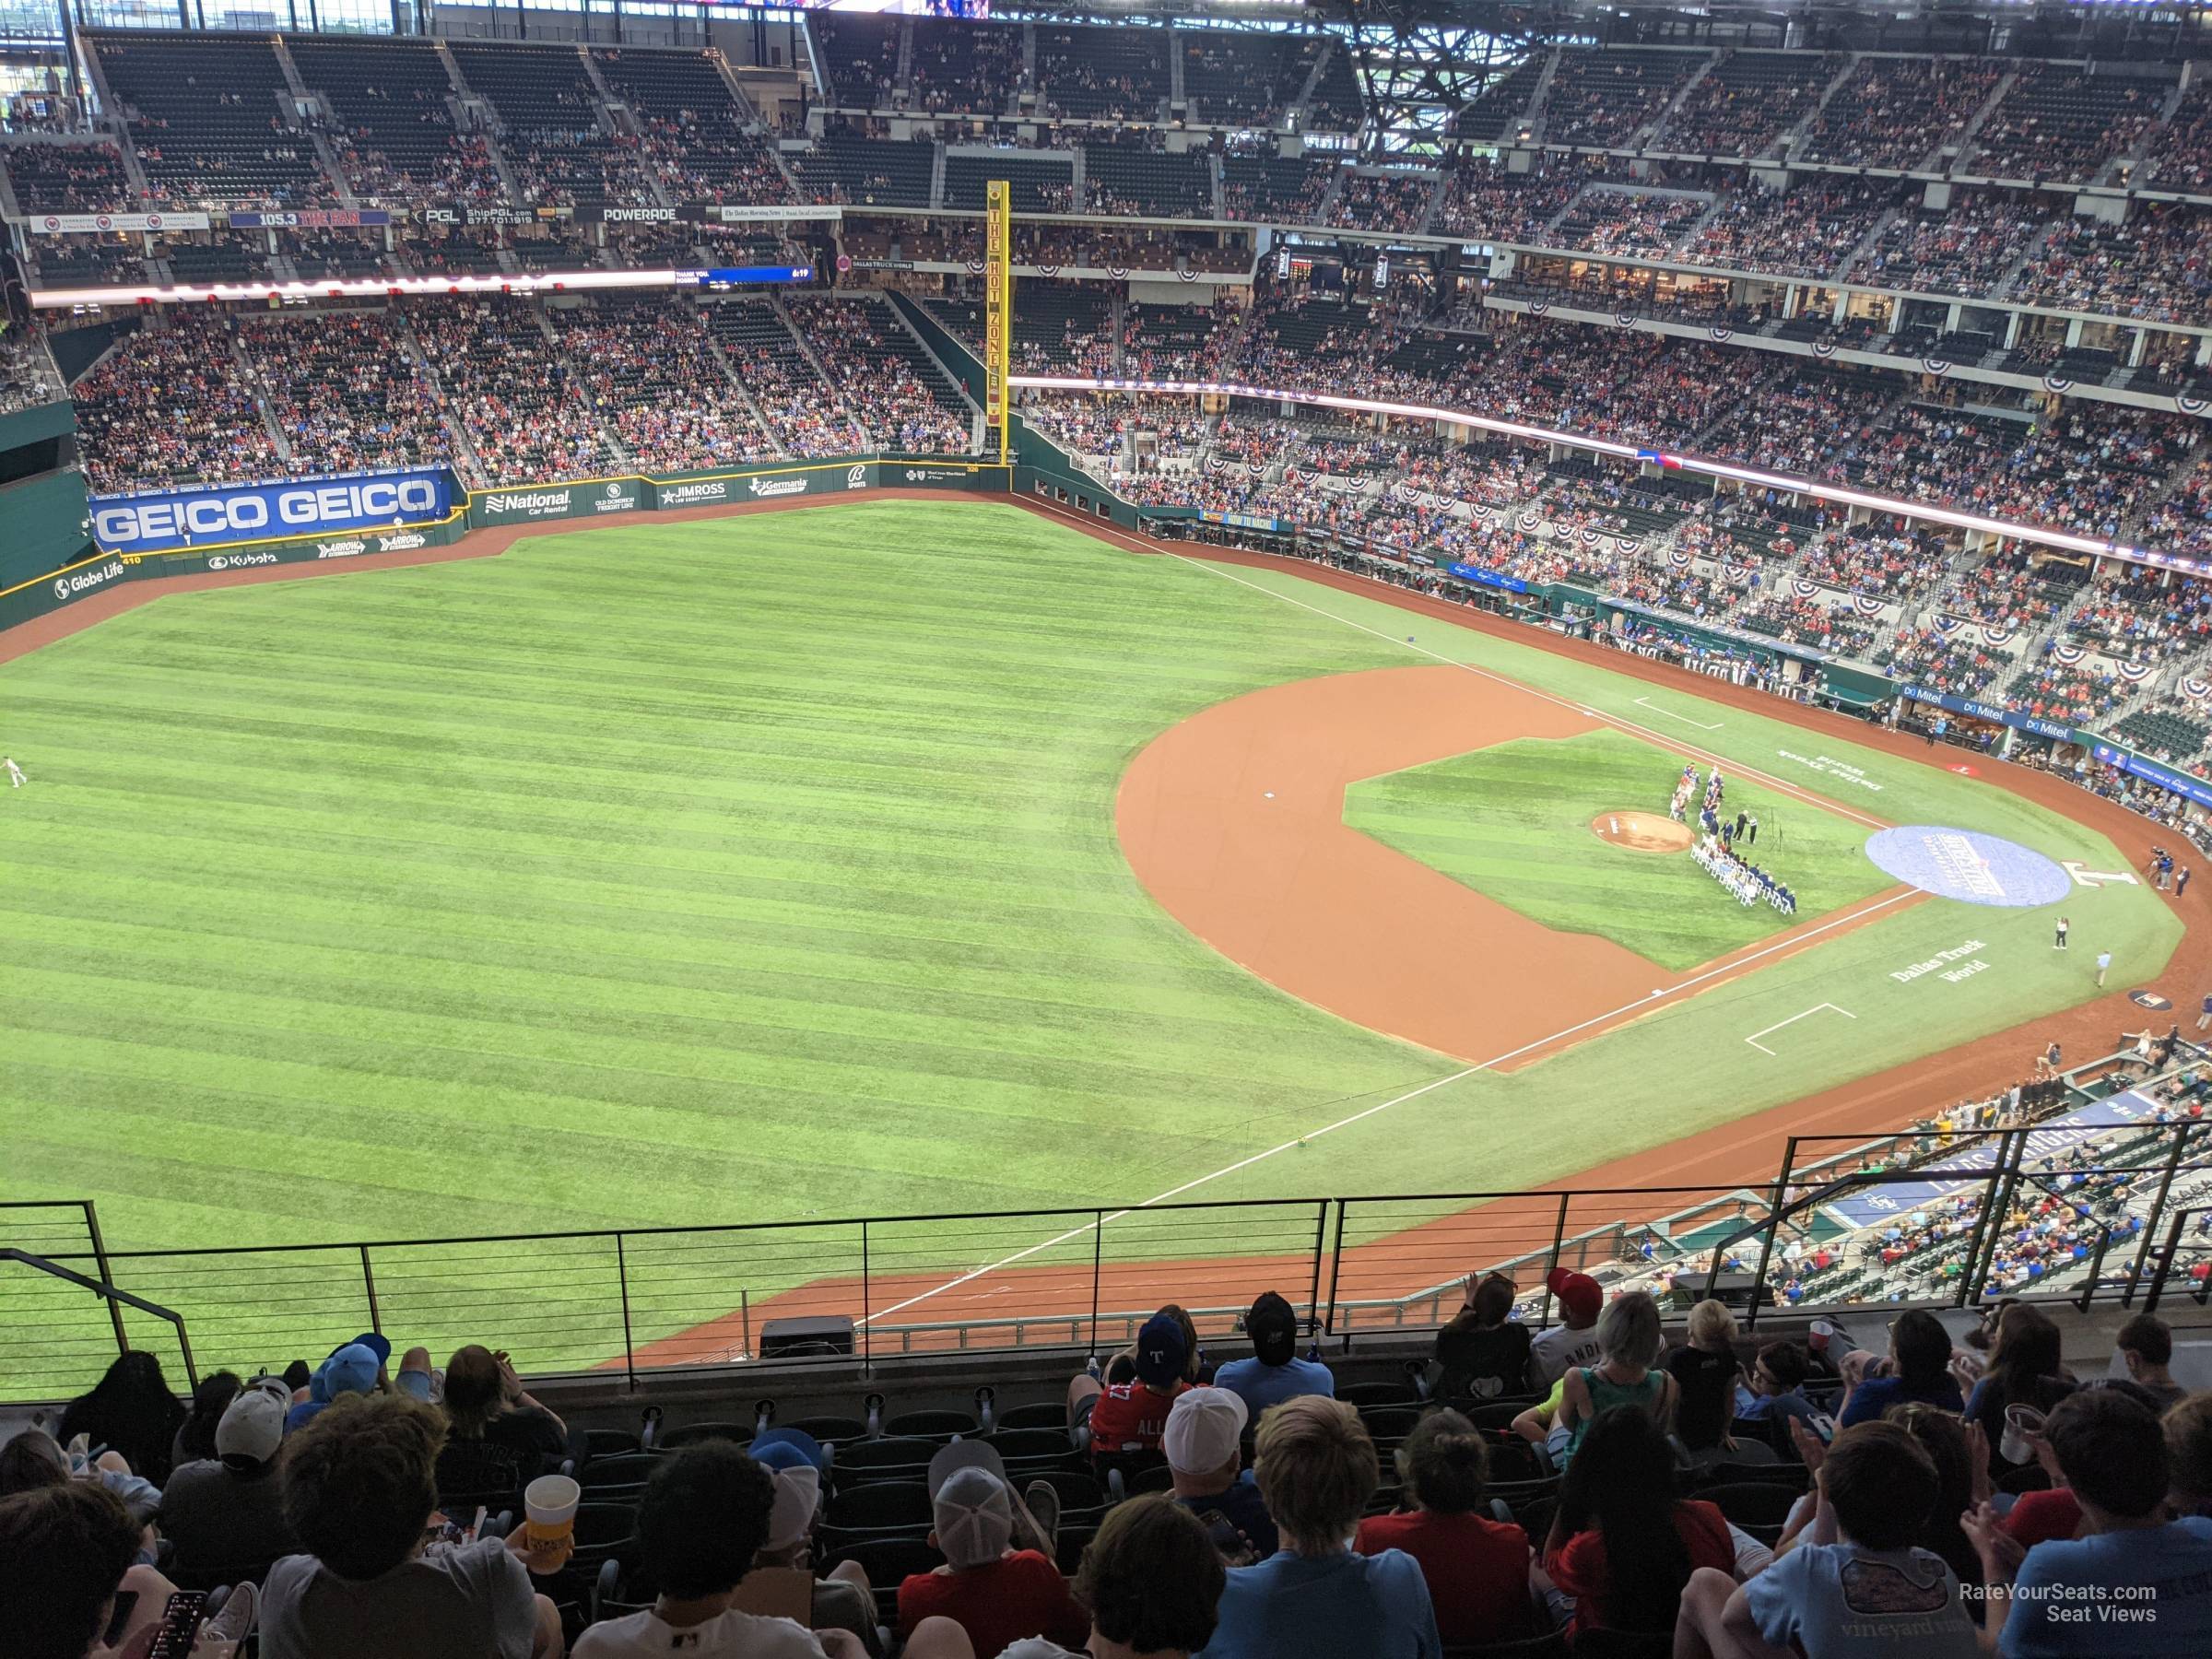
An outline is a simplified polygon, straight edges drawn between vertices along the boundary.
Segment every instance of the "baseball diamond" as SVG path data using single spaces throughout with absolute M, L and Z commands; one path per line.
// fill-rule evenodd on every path
M 1264 1194 L 1278 1176 L 1241 1158 L 1436 1078 L 1449 1082 L 1333 1138 L 1335 1170 L 1366 1190 L 1557 1179 L 1584 1163 L 1569 1134 L 1500 1144 L 1421 1135 L 1421 1124 L 1599 1122 L 1623 1079 L 1725 1051 L 1820 986 L 1852 985 L 1857 1029 L 1810 1033 L 1786 1077 L 1753 1071 L 1607 1131 L 1613 1147 L 1653 1147 L 2091 1000 L 2095 990 L 2043 947 L 2045 911 L 1972 912 L 1996 965 L 1930 1011 L 1888 972 L 1956 940 L 1955 902 L 1896 887 L 1855 847 L 1870 815 L 1783 774 L 1794 714 L 1735 709 L 1694 747 L 1649 726 L 1649 678 L 1524 640 L 1428 621 L 1409 649 L 1387 600 L 1327 590 L 1291 571 L 1206 563 L 980 501 L 877 502 L 622 527 L 574 522 L 481 559 L 472 547 L 346 560 L 344 582 L 232 570 L 19 658 L 6 670 L 11 708 L 40 736 L 48 777 L 7 822 L 17 1182 L 29 1193 L 99 1192 L 111 1230 L 132 1241 L 289 1241 L 310 1227 L 371 1228 L 395 1182 L 463 1230 L 561 1216 L 665 1222 L 707 1202 L 831 1214 L 857 1159 L 917 1210 L 948 1198 L 1047 1208 L 1089 1192 L 1206 1180 L 1208 1194 Z M 1754 791 L 1814 906 L 1747 937 L 1720 894 L 1667 888 L 1644 915 L 1622 885 L 1692 867 L 1641 862 L 1601 875 L 1583 791 L 1618 801 L 1631 776 L 1659 806 L 1682 755 Z M 2100 868 L 2126 858 L 2069 812 L 1862 742 L 1823 743 L 1882 785 L 1886 813 L 1964 822 Z M 1526 841 L 1424 845 L 1374 791 L 1535 745 L 1561 747 L 1529 771 Z M 2154 981 L 2180 929 L 2145 887 L 2117 884 L 2072 898 L 2072 915 Z M 1088 1133 L 1096 1112 L 1147 1114 L 1131 1085 L 1165 1066 L 1182 1081 L 1132 1160 Z M 913 1158 L 912 1134 L 948 1116 L 1000 1149 L 991 1174 Z M 221 1219 L 174 1191 L 170 1173 L 230 1124 Z M 842 1078 L 865 1079 L 866 1118 L 826 1123 L 812 1105 Z M 312 1100 L 313 1153 L 250 1101 Z M 191 1113 L 150 1119 L 132 1102 L 157 1078 Z M 72 872 L 96 850 L 109 878 L 90 912 Z M 285 791 L 253 782 L 270 744 L 292 757 Z M 1010 998 L 1036 1020 L 1024 1038 L 990 1021 Z M 447 1071 L 459 1054 L 499 1057 L 497 1078 Z M 536 1149 L 527 1171 L 498 1150 L 521 1128 Z M 687 1147 L 681 1179 L 651 1147 Z M 133 1009 L 127 1042 L 103 1010 Z
M 94 1 L 11 13 L 0 89 L 0 1659 L 605 1659 L 691 1652 L 772 1659 L 2198 1659 L 2212 1642 L 2212 935 L 2194 865 L 2212 855 L 2212 99 L 2203 6 L 1834 0 L 1818 9 L 1182 0 L 1175 6 L 438 4 L 151 7 Z

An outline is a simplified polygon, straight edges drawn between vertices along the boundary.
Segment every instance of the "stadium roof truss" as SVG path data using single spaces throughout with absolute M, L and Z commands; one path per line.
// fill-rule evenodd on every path
M 1486 89 L 1522 63 L 1533 48 L 1527 38 L 1444 22 L 1374 18 L 1353 21 L 1344 31 L 1368 107 L 1377 148 L 1391 152 L 1437 150 L 1451 138 L 1456 117 Z

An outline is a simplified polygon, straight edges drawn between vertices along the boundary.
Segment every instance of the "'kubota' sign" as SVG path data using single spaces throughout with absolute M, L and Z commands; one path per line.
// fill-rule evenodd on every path
M 452 477 L 441 470 L 346 477 L 277 483 L 92 497 L 89 503 L 95 541 L 106 551 L 141 553 L 303 535 L 393 528 L 443 518 L 452 510 Z

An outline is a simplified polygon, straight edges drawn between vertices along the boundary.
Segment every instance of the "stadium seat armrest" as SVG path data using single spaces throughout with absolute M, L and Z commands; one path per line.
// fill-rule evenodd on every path
M 618 1559 L 609 1558 L 601 1563 L 591 1588 L 589 1601 L 590 1622 L 595 1623 L 600 1620 L 603 1603 L 612 1600 L 619 1583 L 620 1565 Z

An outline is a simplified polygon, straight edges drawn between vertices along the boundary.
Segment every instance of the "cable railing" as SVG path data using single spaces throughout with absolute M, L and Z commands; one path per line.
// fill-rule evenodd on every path
M 112 1310 L 129 1308 L 171 1326 L 188 1389 L 197 1389 L 198 1372 L 183 1319 L 177 1313 L 52 1261 L 15 1247 L 0 1248 L 0 1265 L 12 1265 L 45 1277 L 58 1284 L 91 1293 Z
M 1245 1307 L 1265 1289 L 1289 1300 L 1315 1341 L 1345 1346 L 1432 1329 L 1456 1314 L 1469 1277 L 1500 1270 L 1517 1282 L 1519 1317 L 1541 1325 L 1556 1317 L 1544 1277 L 1562 1265 L 1617 1288 L 1648 1288 L 1676 1309 L 1707 1294 L 1732 1302 L 1744 1319 L 1874 1302 L 1967 1307 L 1995 1294 L 2123 1302 L 2212 1284 L 2212 1127 L 2189 1118 L 2182 1075 L 2119 1089 L 2103 1062 L 2081 1068 L 2038 1123 L 1984 1130 L 1963 1119 L 1953 1133 L 1791 1140 L 1771 1174 L 1742 1184 L 1290 1198 L 181 1250 L 106 1250 L 92 1205 L 0 1206 L 0 1262 L 11 1275 L 31 1255 L 67 1274 L 0 1299 L 0 1399 L 32 1402 L 79 1393 L 124 1348 L 144 1347 L 189 1371 L 185 1326 L 201 1361 L 249 1371 L 314 1359 L 362 1330 L 441 1356 L 465 1342 L 508 1348 L 535 1374 L 646 1375 L 830 1351 L 869 1366 L 915 1356 L 1012 1348 L 1102 1352 L 1125 1344 L 1159 1305 L 1180 1302 L 1208 1343 L 1236 1345 Z

